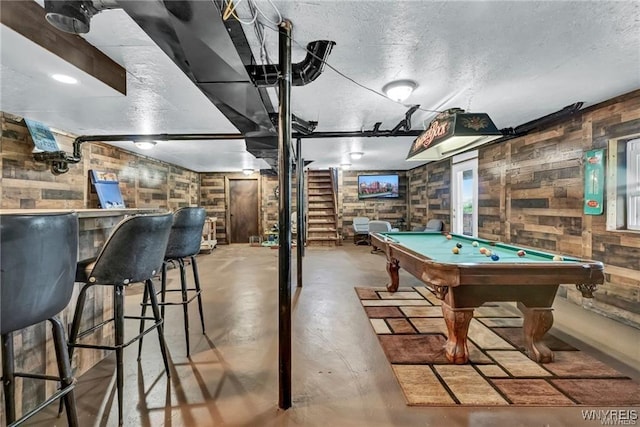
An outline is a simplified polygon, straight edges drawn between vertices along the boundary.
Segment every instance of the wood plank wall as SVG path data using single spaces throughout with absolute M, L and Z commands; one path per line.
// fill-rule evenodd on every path
M 444 161 L 434 162 L 422 167 L 416 168 L 407 172 L 409 184 L 409 221 L 411 225 L 410 229 L 414 227 L 424 227 L 429 219 L 440 219 L 445 223 L 444 230 L 450 230 L 450 191 L 451 167 L 449 159 Z
M 607 231 L 605 215 L 592 216 L 583 214 L 583 185 L 584 153 L 590 149 L 607 148 L 609 139 L 640 133 L 640 90 L 589 108 L 579 115 L 543 130 L 501 143 L 491 145 L 479 150 L 479 237 L 602 261 L 605 265 L 606 282 L 595 295 L 593 300 L 583 298 L 573 286 L 563 286 L 558 295 L 575 303 L 622 322 L 640 327 L 640 232 Z M 450 159 L 409 170 L 412 222 L 416 223 L 416 218 L 437 217 L 450 223 L 449 189 Z M 425 175 L 427 179 L 426 190 L 424 182 Z
M 407 202 L 408 194 L 407 177 L 404 171 L 377 171 L 340 171 L 338 175 L 338 203 L 339 221 L 338 226 L 344 239 L 350 239 L 353 235 L 353 230 L 352 225 L 354 217 L 363 216 L 367 217 L 371 220 L 383 220 L 391 222 L 392 225 L 401 218 L 407 220 Z M 358 175 L 373 175 L 396 174 L 397 172 L 399 176 L 399 197 L 395 199 L 358 199 Z
M 189 205 L 199 205 L 199 173 L 132 153 L 113 146 L 97 143 L 83 143 L 82 148 L 83 157 L 80 163 L 70 165 L 69 172 L 58 176 L 52 174 L 46 164 L 34 161 L 32 157 L 33 142 L 22 119 L 6 113 L 0 113 L 2 117 L 2 137 L 0 143 L 0 158 L 2 174 L 0 181 L 0 209 L 33 209 L 37 208 L 72 209 L 93 208 L 97 207 L 97 197 L 91 195 L 88 174 L 92 168 L 117 173 L 122 194 L 127 207 L 136 208 L 159 208 L 172 210 Z M 56 134 L 56 139 L 61 149 L 72 154 L 74 136 L 63 134 Z
M 240 173 L 224 173 L 212 172 L 212 173 L 200 173 L 200 196 L 201 206 L 205 207 L 208 216 L 217 217 L 216 232 L 217 239 L 220 244 L 228 244 L 226 229 L 226 214 L 227 208 L 226 203 L 228 190 L 225 186 L 225 178 L 234 179 L 232 178 L 244 179 L 248 177 Z M 278 199 L 275 194 L 275 190 L 278 185 L 278 177 L 269 175 L 255 175 L 259 181 L 260 195 L 260 219 L 259 230 L 262 237 L 266 231 L 270 231 L 274 224 L 278 224 Z M 296 179 L 292 179 L 292 210 L 295 211 L 296 207 Z

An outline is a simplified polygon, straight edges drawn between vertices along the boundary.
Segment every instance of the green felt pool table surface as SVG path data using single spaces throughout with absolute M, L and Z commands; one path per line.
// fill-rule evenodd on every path
M 563 256 L 563 261 L 554 261 L 553 256 L 561 254 L 548 253 L 540 251 L 462 235 L 451 234 L 450 240 L 445 237 L 447 233 L 435 232 L 386 232 L 379 234 L 407 248 L 428 258 L 441 263 L 462 264 L 469 263 L 473 264 L 486 263 L 518 263 L 518 264 L 551 262 L 556 263 L 580 263 L 580 259 Z M 479 253 L 482 247 L 499 256 L 499 260 L 495 261 L 489 256 Z M 457 255 L 451 252 L 458 242 L 462 245 Z M 522 258 L 516 254 L 523 249 L 527 254 Z M 474 247 L 472 242 L 477 242 L 478 246 Z

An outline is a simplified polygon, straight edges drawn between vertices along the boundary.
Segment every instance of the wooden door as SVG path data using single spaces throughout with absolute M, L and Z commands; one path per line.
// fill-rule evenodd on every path
M 229 231 L 230 243 L 249 243 L 250 236 L 259 236 L 259 228 L 258 213 L 259 209 L 258 186 L 258 181 L 254 179 L 229 179 Z

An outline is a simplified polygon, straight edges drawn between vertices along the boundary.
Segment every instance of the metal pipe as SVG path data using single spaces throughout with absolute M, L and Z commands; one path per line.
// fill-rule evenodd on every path
M 397 131 L 394 135 L 392 130 L 379 130 L 375 131 L 338 131 L 318 132 L 314 132 L 310 134 L 294 133 L 293 138 L 315 139 L 320 138 L 338 138 L 361 137 L 417 137 L 425 131 L 423 130 Z
M 173 141 L 200 140 L 231 140 L 246 139 L 242 134 L 219 133 L 207 134 L 200 133 L 188 134 L 171 134 L 164 133 L 160 134 L 130 134 L 108 135 L 93 135 L 81 136 L 75 139 L 73 145 L 73 153 L 75 158 L 81 159 L 81 144 L 85 142 L 103 142 L 126 141 L 143 141 L 150 140 Z
M 304 255 L 304 239 L 303 237 L 305 233 L 304 225 L 304 161 L 302 157 L 302 138 L 297 139 L 296 153 L 297 175 L 297 237 L 297 286 L 302 288 L 303 278 L 302 269 L 303 271 L 302 259 Z
M 281 73 L 279 84 L 278 155 L 279 167 L 279 258 L 278 262 L 279 266 L 279 408 L 284 409 L 290 408 L 292 403 L 291 390 L 291 221 L 291 107 L 290 103 L 292 78 L 291 49 L 291 33 L 292 25 L 290 21 L 284 20 L 279 26 L 279 62 Z

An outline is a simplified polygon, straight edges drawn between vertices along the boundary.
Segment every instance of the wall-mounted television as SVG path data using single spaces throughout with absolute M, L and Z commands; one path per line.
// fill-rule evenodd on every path
M 358 175 L 358 199 L 381 198 L 399 198 L 399 178 L 397 174 L 388 174 L 384 175 Z

